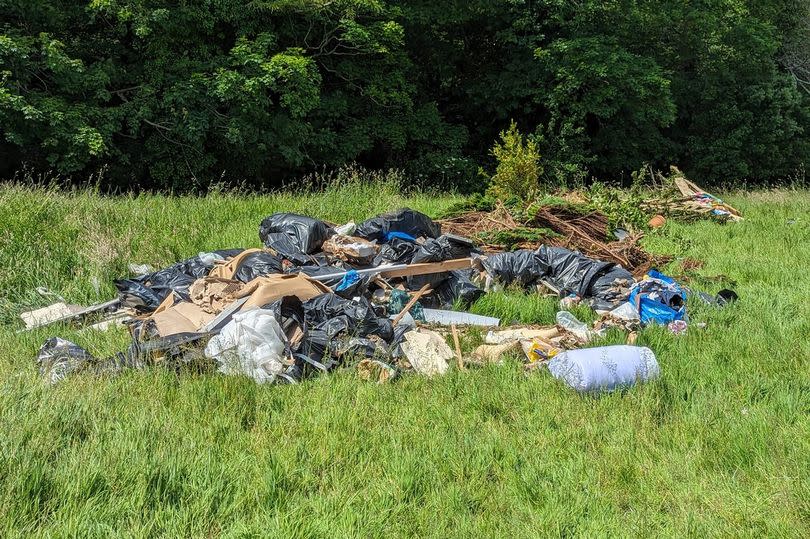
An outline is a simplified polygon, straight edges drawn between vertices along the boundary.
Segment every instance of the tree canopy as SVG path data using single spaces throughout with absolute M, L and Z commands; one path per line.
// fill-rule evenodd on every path
M 645 164 L 677 164 L 699 182 L 774 182 L 795 174 L 810 158 L 810 8 L 804 0 L 703 0 L 695 3 L 672 0 L 471 0 L 465 1 L 383 0 L 0 0 L 0 171 L 5 177 L 23 165 L 81 178 L 105 166 L 107 187 L 197 190 L 221 181 L 268 187 L 313 170 L 355 162 L 371 167 L 398 167 L 423 184 L 479 189 L 478 166 L 493 169 L 490 149 L 498 135 L 514 121 L 538 145 L 547 182 L 587 176 L 618 179 Z

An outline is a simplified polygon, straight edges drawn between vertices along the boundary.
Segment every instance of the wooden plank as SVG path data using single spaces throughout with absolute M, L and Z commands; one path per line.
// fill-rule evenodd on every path
M 19 331 L 27 331 L 56 324 L 77 321 L 82 321 L 89 316 L 110 309 L 116 309 L 120 307 L 120 301 L 116 297 L 116 299 L 87 307 L 79 311 L 45 322 L 36 324 Z
M 381 268 L 380 275 L 389 278 L 394 278 L 439 273 L 454 270 L 472 268 L 472 258 L 463 258 L 431 263 L 418 263 L 409 265 L 405 268 L 388 270 Z

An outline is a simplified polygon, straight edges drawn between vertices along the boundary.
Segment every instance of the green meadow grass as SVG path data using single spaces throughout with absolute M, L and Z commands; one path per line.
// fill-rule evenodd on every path
M 688 284 L 711 294 L 732 283 L 741 301 L 721 310 L 690 302 L 691 327 L 679 338 L 658 327 L 642 331 L 638 341 L 656 352 L 663 373 L 659 381 L 601 397 L 582 397 L 541 371 L 525 376 L 517 361 L 430 379 L 408 374 L 389 386 L 364 383 L 348 370 L 293 386 L 259 386 L 244 378 L 171 373 L 155 368 L 111 378 L 77 377 L 51 388 L 39 381 L 33 361 L 41 341 L 56 333 L 102 355 L 124 348 L 129 339 L 122 329 L 102 334 L 57 327 L 17 334 L 19 311 L 47 304 L 33 289 L 43 285 L 76 303 L 93 303 L 114 297 L 113 278 L 126 275 L 128 262 L 162 265 L 211 249 L 256 246 L 260 218 L 277 210 L 296 211 L 340 222 L 407 205 L 436 216 L 460 198 L 432 193 L 401 194 L 395 184 L 346 183 L 320 192 L 258 196 L 220 193 L 201 198 L 150 195 L 108 198 L 91 192 L 1 187 L 0 197 L 0 536 L 5 537 L 484 537 L 583 536 L 808 537 L 810 527 L 810 192 L 774 191 L 729 196 L 747 217 L 741 224 L 669 224 L 645 238 L 648 248 L 678 257 L 667 269 L 677 274 L 684 256 L 705 261 Z M 485 296 L 472 310 L 511 322 L 551 324 L 557 307 L 552 300 L 509 292 Z M 469 350 L 481 336 L 470 335 L 462 345 Z M 604 341 L 621 342 L 623 336 L 613 332 Z

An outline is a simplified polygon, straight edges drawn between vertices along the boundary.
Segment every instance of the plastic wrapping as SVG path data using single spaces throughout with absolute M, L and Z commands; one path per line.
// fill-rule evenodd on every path
M 401 232 L 413 237 L 437 238 L 441 233 L 441 227 L 427 216 L 417 211 L 406 208 L 382 214 L 359 224 L 354 231 L 354 235 L 370 240 L 383 240 L 389 232 Z
M 388 318 L 377 314 L 368 299 L 361 297 L 356 300 L 345 299 L 335 294 L 324 294 L 304 302 L 303 307 L 308 327 L 323 331 L 331 338 L 345 332 L 354 336 L 365 337 L 372 335 L 377 336 L 388 342 L 392 341 L 394 335 L 392 323 Z
M 628 301 L 638 310 L 642 324 L 654 323 L 664 325 L 676 320 L 686 320 L 686 292 L 673 279 L 652 269 L 645 279 L 634 284 L 630 292 Z
M 332 231 L 324 222 L 313 218 L 291 213 L 277 213 L 265 218 L 262 222 L 259 229 L 259 236 L 265 246 L 272 248 L 287 258 L 298 258 L 300 254 L 311 254 L 319 250 Z
M 36 361 L 40 375 L 47 383 L 55 384 L 71 374 L 84 369 L 90 364 L 96 361 L 92 355 L 84 349 L 72 342 L 58 337 L 51 337 L 41 347 L 37 356 Z
M 390 295 L 390 299 L 387 308 L 387 313 L 390 315 L 397 315 L 402 311 L 411 299 L 411 295 L 404 291 L 397 289 L 392 289 Z M 423 307 L 419 301 L 418 301 L 413 304 L 408 312 L 414 320 L 425 322 Z
M 658 378 L 660 371 L 655 355 L 649 348 L 623 345 L 564 351 L 551 358 L 548 364 L 549 370 L 554 377 L 561 380 L 579 392 L 611 391 L 617 389 L 631 386 L 637 382 L 645 382 Z
M 587 325 L 576 318 L 573 314 L 568 311 L 558 311 L 556 315 L 556 324 L 574 335 L 583 342 L 588 342 L 593 338 L 594 334 Z
M 410 264 L 419 247 L 416 244 L 399 238 L 394 238 L 387 243 L 382 245 L 379 252 L 372 263 L 375 267 L 383 264 Z

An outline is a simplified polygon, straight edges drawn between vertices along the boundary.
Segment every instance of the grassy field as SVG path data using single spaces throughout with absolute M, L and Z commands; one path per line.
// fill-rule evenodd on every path
M 19 310 L 47 303 L 33 289 L 44 285 L 75 303 L 92 303 L 113 297 L 112 278 L 127 274 L 128 262 L 164 265 L 209 249 L 256 246 L 260 218 L 277 210 L 297 211 L 343 223 L 406 204 L 434 216 L 458 199 L 434 194 L 400 195 L 395 186 L 346 184 L 315 195 L 245 196 L 218 194 L 204 198 L 149 196 L 123 198 L 7 187 L 0 191 L 0 537 L 99 537 L 322 537 L 745 536 L 808 537 L 810 528 L 810 192 L 760 192 L 728 197 L 747 217 L 734 225 L 671 223 L 645 239 L 650 250 L 706 261 L 689 284 L 712 294 L 733 280 L 741 301 L 720 311 L 690 303 L 693 326 L 678 338 L 659 328 L 645 330 L 638 341 L 656 351 L 663 374 L 658 382 L 597 398 L 580 396 L 542 372 L 524 376 L 518 363 L 450 374 L 437 380 L 408 375 L 385 387 L 362 382 L 349 370 L 289 387 L 261 387 L 247 379 L 209 375 L 174 375 L 155 368 L 112 378 L 77 377 L 53 388 L 42 385 L 32 362 L 42 340 L 57 333 L 101 356 L 123 348 L 129 342 L 124 330 L 99 335 L 56 327 L 17 335 Z M 554 301 L 515 294 L 492 294 L 475 304 L 474 311 L 523 322 L 553 323 Z M 667 269 L 678 272 L 678 259 Z

